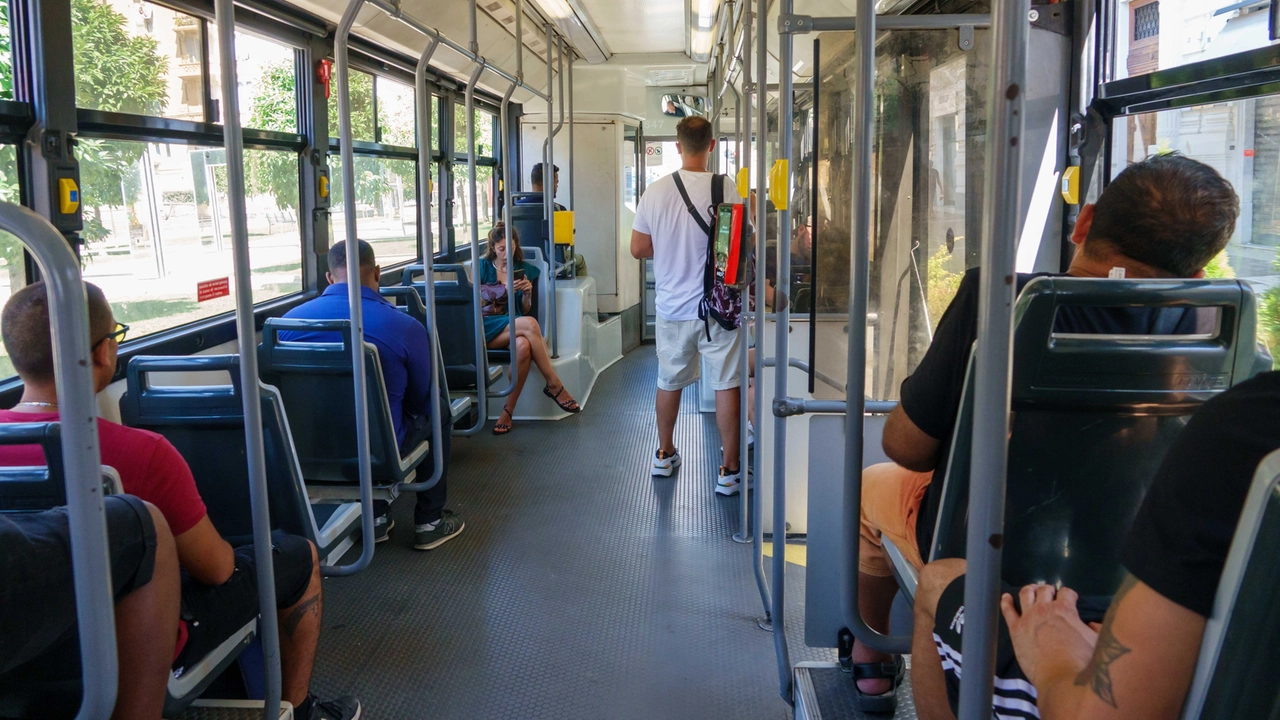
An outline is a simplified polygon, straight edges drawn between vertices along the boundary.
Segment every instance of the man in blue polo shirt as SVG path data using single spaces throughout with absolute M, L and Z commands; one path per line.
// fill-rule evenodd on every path
M 417 447 L 430 432 L 431 372 L 432 353 L 430 339 L 424 326 L 381 297 L 379 292 L 380 272 L 372 246 L 360 239 L 358 247 L 364 330 L 364 339 L 377 347 L 391 413 L 401 451 Z M 415 509 L 415 549 L 428 550 L 438 547 L 459 534 L 466 525 L 456 513 L 445 509 L 450 434 L 447 422 L 442 437 L 432 444 L 431 453 L 440 445 L 446 459 L 444 473 L 434 488 L 418 493 Z M 289 311 L 285 317 L 296 319 L 349 319 L 346 255 L 345 241 L 340 241 L 329 249 L 327 278 L 330 284 L 319 297 Z M 386 540 L 393 525 L 386 501 L 375 501 L 375 543 Z M 280 340 L 299 342 L 336 342 L 335 333 L 290 331 L 280 333 Z M 449 400 L 442 395 L 439 400 L 443 419 L 449 417 Z M 432 460 L 429 454 L 424 463 L 430 465 Z

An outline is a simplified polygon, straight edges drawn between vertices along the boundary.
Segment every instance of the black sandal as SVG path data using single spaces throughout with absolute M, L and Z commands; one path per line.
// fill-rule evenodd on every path
M 510 411 L 504 408 L 493 428 L 492 432 L 495 436 L 508 434 L 513 429 L 513 418 Z M 510 419 L 512 421 L 505 424 L 501 421 L 504 416 Z
M 898 703 L 897 692 L 904 678 L 905 666 L 902 656 L 895 655 L 893 661 L 881 663 L 858 663 L 851 666 L 858 709 L 865 713 L 895 713 Z M 892 682 L 889 691 L 876 695 L 864 693 L 857 685 L 858 680 L 888 679 Z
M 570 413 L 577 413 L 581 411 L 581 408 L 571 396 L 565 403 L 560 400 L 560 396 L 566 392 L 566 388 L 562 385 L 558 392 L 552 393 L 549 385 L 543 388 L 543 393 L 550 398 L 564 411 Z

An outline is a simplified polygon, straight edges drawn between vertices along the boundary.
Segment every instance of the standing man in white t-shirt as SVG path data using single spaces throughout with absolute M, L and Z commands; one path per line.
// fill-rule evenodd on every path
M 638 205 L 631 241 L 631 254 L 638 259 L 653 258 L 656 301 L 656 347 L 659 364 L 656 406 L 659 446 L 653 461 L 652 475 L 668 478 L 682 462 L 673 438 L 683 388 L 700 380 L 700 359 L 705 359 L 716 398 L 716 417 L 724 453 L 715 492 L 729 496 L 740 492 L 741 472 L 739 465 L 740 372 L 737 359 L 740 348 L 739 332 L 721 327 L 715 320 L 699 320 L 699 306 L 704 294 L 704 270 L 707 259 L 708 237 L 683 200 L 673 175 L 663 177 L 647 188 Z M 682 119 L 677 126 L 677 147 L 683 166 L 677 171 L 693 206 L 708 224 L 714 223 L 711 206 L 713 174 L 706 170 L 715 143 L 712 125 L 707 119 L 695 116 Z M 732 184 L 725 182 L 724 203 L 743 203 Z

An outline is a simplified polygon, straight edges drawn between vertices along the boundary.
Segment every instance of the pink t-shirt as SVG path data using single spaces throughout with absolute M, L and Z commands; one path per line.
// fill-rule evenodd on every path
M 176 537 L 193 528 L 207 513 L 188 465 L 179 452 L 161 435 L 146 430 L 127 427 L 100 418 L 98 422 L 102 464 L 111 466 L 119 473 L 124 491 L 156 506 L 169 524 L 172 534 Z M 0 466 L 45 465 L 45 459 L 40 446 L 0 446 Z M 29 413 L 0 410 L 0 423 L 25 423 L 58 421 L 58 413 Z

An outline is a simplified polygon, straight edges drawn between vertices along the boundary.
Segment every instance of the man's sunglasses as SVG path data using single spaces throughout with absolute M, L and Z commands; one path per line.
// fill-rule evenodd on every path
M 94 343 L 94 347 L 109 339 L 114 339 L 118 342 L 122 342 L 125 338 L 130 329 L 129 325 L 117 322 L 113 331 Z

